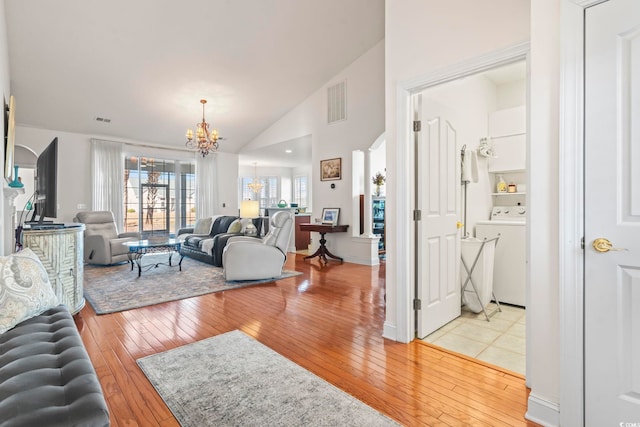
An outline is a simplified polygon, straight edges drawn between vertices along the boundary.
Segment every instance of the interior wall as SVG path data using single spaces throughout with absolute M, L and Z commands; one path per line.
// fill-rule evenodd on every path
M 73 218 L 79 209 L 78 205 L 92 206 L 91 169 L 91 138 L 110 139 L 116 139 L 23 126 L 17 125 L 16 130 L 16 143 L 29 148 L 39 155 L 55 136 L 59 138 L 58 167 L 58 222 L 72 222 Z M 226 177 L 232 177 L 237 183 L 237 173 L 238 154 L 218 153 L 218 177 L 219 187 L 220 214 L 236 215 L 238 211 L 237 196 L 237 185 L 230 189 Z M 147 148 L 126 144 L 122 151 L 137 152 L 143 152 L 147 154 L 173 160 L 192 158 L 194 154 L 171 150 Z M 226 206 L 222 207 L 223 202 Z
M 398 318 L 399 306 L 409 305 L 411 293 L 408 289 L 408 261 L 397 256 L 399 248 L 410 238 L 398 224 L 398 217 L 411 210 L 410 200 L 398 196 L 404 189 L 396 187 L 395 177 L 403 176 L 408 181 L 407 165 L 397 160 L 409 156 L 398 137 L 408 125 L 408 117 L 399 116 L 399 85 L 483 54 L 530 40 L 529 137 L 532 148 L 528 153 L 530 180 L 527 198 L 529 218 L 536 218 L 529 224 L 530 260 L 528 267 L 531 288 L 535 286 L 535 292 L 530 292 L 527 323 L 528 331 L 529 374 L 526 380 L 532 389 L 529 401 L 528 414 L 539 409 L 540 420 L 548 425 L 557 425 L 559 384 L 558 323 L 559 314 L 558 283 L 558 184 L 559 64 L 559 17 L 561 0 L 512 1 L 506 0 L 489 0 L 482 2 L 470 0 L 437 1 L 408 0 L 401 2 L 386 2 L 386 96 L 387 168 L 389 172 L 389 205 L 397 207 L 389 211 L 387 229 L 391 228 L 394 238 L 387 241 L 387 279 L 385 336 L 409 341 L 411 328 L 410 316 Z M 545 239 L 532 239 L 531 236 L 545 236 Z
M 389 210 L 387 228 L 390 237 L 387 241 L 387 272 L 385 337 L 408 342 L 413 336 L 411 301 L 414 292 L 409 259 L 405 256 L 407 243 L 412 241 L 409 222 L 405 217 L 412 207 L 410 193 L 398 186 L 398 182 L 410 182 L 412 170 L 405 160 L 411 158 L 407 143 L 410 119 L 402 111 L 410 111 L 410 105 L 400 90 L 425 76 L 440 73 L 468 60 L 529 41 L 532 18 L 531 3 L 535 3 L 540 11 L 536 35 L 546 39 L 555 35 L 542 35 L 547 24 L 542 17 L 549 12 L 553 21 L 557 13 L 550 0 L 534 1 L 489 0 L 482 2 L 471 0 L 456 0 L 445 2 L 417 0 L 407 0 L 402 2 L 385 2 L 386 46 L 386 124 L 387 138 L 388 206 L 395 207 Z M 539 350 L 530 358 L 530 364 L 536 366 L 529 380 L 541 397 L 553 406 L 558 388 L 557 369 L 558 365 L 557 342 L 557 295 L 551 292 L 557 285 L 557 278 L 552 277 L 554 266 L 551 259 L 557 250 L 539 256 L 537 266 L 529 265 L 530 271 L 538 268 L 544 271 L 541 291 L 544 297 L 537 297 L 534 303 L 546 312 L 543 329 L 536 324 L 537 318 L 527 319 L 527 324 L 531 323 L 531 340 Z M 536 206 L 544 213 L 539 217 L 532 214 L 543 233 L 537 234 L 551 237 L 549 226 L 554 222 L 548 202 L 553 193 L 538 186 L 546 202 Z M 536 164 L 540 174 L 557 165 L 550 156 Z M 553 72 L 545 66 L 546 74 L 531 75 L 532 81 L 536 76 L 544 86 Z M 530 97 L 540 99 L 549 107 L 544 97 L 548 89 L 538 93 L 532 88 Z M 544 53 L 546 63 L 551 55 L 558 56 L 557 46 L 551 46 L 550 51 Z M 541 252 L 554 243 L 554 239 L 550 239 Z M 548 121 L 549 114 L 558 108 L 551 108 L 545 115 Z M 531 137 L 537 144 L 546 142 L 536 140 L 532 132 Z M 534 122 L 532 117 L 531 126 L 546 125 Z M 554 1 L 557 10 L 559 1 Z M 537 277 L 531 278 L 538 284 Z M 542 344 L 543 340 L 551 345 Z
M 408 317 L 398 318 L 398 304 L 410 304 L 409 279 L 406 275 L 409 270 L 409 260 L 397 257 L 398 249 L 411 240 L 411 235 L 398 227 L 398 217 L 407 215 L 411 208 L 410 200 L 398 196 L 405 190 L 397 186 L 397 177 L 404 176 L 404 181 L 409 182 L 410 166 L 398 160 L 409 155 L 404 148 L 405 141 L 398 141 L 397 136 L 408 124 L 409 117 L 398 117 L 398 87 L 402 83 L 491 51 L 529 41 L 529 1 L 491 0 L 480 2 L 472 0 L 454 0 L 446 2 L 417 0 L 408 0 L 400 2 L 385 2 L 385 43 L 386 115 L 388 188 L 387 205 L 391 207 L 387 213 L 389 237 L 387 241 L 387 299 L 385 335 L 404 341 L 412 338 L 412 323 Z M 403 288 L 400 293 L 404 301 L 397 300 L 399 286 Z
M 339 224 L 356 225 L 352 223 L 354 208 L 352 189 L 352 151 L 357 150 L 366 150 L 384 131 L 385 122 L 384 91 L 384 69 L 385 53 L 384 42 L 381 41 L 334 77 L 286 115 L 263 132 L 246 146 L 244 150 L 249 151 L 284 141 L 311 135 L 312 147 L 312 204 L 317 218 L 324 207 L 340 208 Z M 377 262 L 377 256 L 372 256 L 370 240 L 353 237 L 351 232 L 345 233 L 334 233 L 327 240 L 327 248 L 349 262 L 371 265 Z M 332 124 L 327 123 L 326 95 L 328 87 L 345 80 L 347 88 L 347 120 Z M 342 158 L 342 176 L 340 180 L 320 181 L 320 160 L 333 158 Z
M 7 37 L 5 10 L 5 0 L 0 0 L 0 86 L 2 90 L 3 98 L 8 102 L 10 95 L 10 80 Z M 3 203 L 0 203 L 0 216 L 5 224 L 11 221 L 10 216 L 12 212 L 5 212 L 4 193 L 3 195 Z M 2 176 L 4 178 L 5 152 L 3 143 L 0 151 L 0 164 L 2 167 Z M 0 242 L 5 242 L 5 234 L 4 227 L 0 227 Z M 1 125 L 0 129 L 4 129 L 4 114 L 0 114 L 0 121 Z M 0 254 L 5 255 L 5 246 L 3 243 L 0 247 Z M 6 180 L 2 179 L 2 188 L 8 188 Z

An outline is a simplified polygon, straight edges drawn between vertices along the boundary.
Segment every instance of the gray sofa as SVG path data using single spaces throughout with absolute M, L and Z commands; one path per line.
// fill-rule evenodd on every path
M 0 335 L 0 427 L 31 427 L 106 426 L 110 424 L 108 411 L 97 376 L 82 341 L 72 317 L 66 308 L 62 305 L 49 309 L 39 315 L 26 320 Z
M 180 254 L 186 256 L 211 264 L 218 267 L 222 267 L 222 256 L 223 250 L 229 238 L 235 236 L 242 235 L 241 231 L 235 232 L 229 232 L 229 227 L 239 217 L 231 216 L 217 216 L 213 220 L 209 234 L 197 234 L 193 228 L 183 228 L 178 230 L 177 236 L 182 242 L 180 250 Z M 252 220 L 260 235 L 262 225 L 262 218 L 257 218 Z

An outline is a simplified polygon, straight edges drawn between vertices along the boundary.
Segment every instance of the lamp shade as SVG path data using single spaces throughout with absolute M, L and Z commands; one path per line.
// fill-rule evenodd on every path
M 240 207 L 240 218 L 259 218 L 259 202 L 250 200 L 242 200 Z

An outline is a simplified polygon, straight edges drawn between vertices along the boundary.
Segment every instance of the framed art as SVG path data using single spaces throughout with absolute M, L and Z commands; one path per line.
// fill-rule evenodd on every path
M 321 177 L 321 181 L 334 180 L 341 180 L 341 158 L 335 158 L 333 159 L 320 160 Z
M 338 224 L 338 220 L 340 208 L 323 208 L 321 223 L 330 225 L 335 226 Z

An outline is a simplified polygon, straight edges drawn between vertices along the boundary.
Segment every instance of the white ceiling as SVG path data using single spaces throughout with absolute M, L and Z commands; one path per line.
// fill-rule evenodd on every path
M 182 148 L 186 129 L 194 126 L 202 117 L 200 99 L 207 99 L 206 118 L 226 138 L 221 143 L 221 151 L 236 152 L 384 37 L 384 0 L 108 0 L 6 0 L 5 4 L 7 24 L 12 95 L 16 98 L 16 120 L 18 124 L 56 130 L 103 136 Z M 96 117 L 112 119 L 110 124 L 96 122 Z

